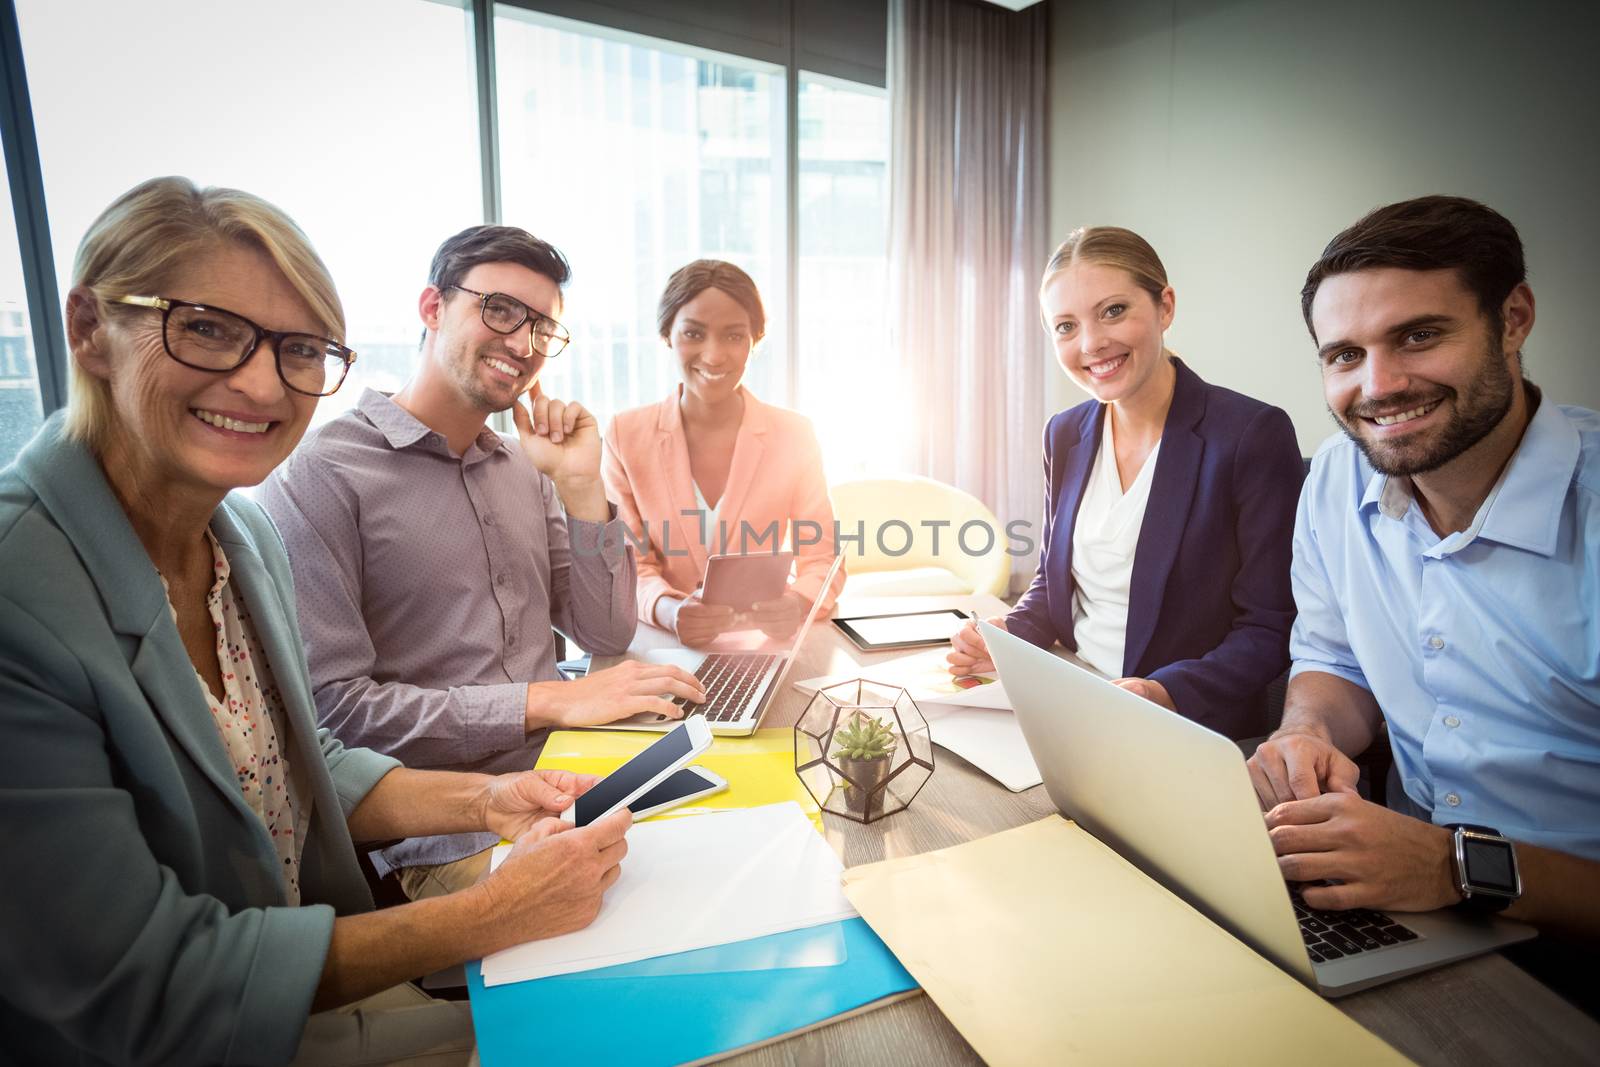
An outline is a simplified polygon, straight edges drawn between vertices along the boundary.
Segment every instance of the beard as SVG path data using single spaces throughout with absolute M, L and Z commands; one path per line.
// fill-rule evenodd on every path
M 1366 402 L 1352 403 L 1342 415 L 1329 411 L 1377 472 L 1390 476 L 1410 476 L 1432 472 L 1457 457 L 1486 437 L 1503 419 L 1513 404 L 1515 381 L 1507 366 L 1500 337 L 1490 334 L 1480 371 L 1461 392 L 1442 385 L 1434 392 L 1409 392 L 1384 399 L 1381 404 Z M 1450 418 L 1434 431 L 1404 435 L 1392 440 L 1369 440 L 1360 429 L 1366 420 L 1381 411 L 1404 411 L 1434 403 L 1450 403 Z
M 517 397 L 531 387 L 535 375 L 526 375 L 514 386 L 484 383 L 477 369 L 485 357 L 495 357 L 515 366 L 520 366 L 524 360 L 507 354 L 504 345 L 490 342 L 469 353 L 463 349 L 449 361 L 450 376 L 464 399 L 474 408 L 489 414 L 506 411 L 512 407 Z

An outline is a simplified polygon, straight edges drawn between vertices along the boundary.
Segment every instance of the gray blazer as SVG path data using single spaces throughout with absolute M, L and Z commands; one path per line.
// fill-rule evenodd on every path
M 159 577 L 92 454 L 63 436 L 58 413 L 0 476 L 0 853 L 8 867 L 0 885 L 0 1058 L 22 1062 L 267 1064 L 286 1062 L 296 1053 L 337 915 L 372 909 L 345 818 L 396 761 L 365 750 L 347 749 L 316 725 L 287 561 L 273 525 L 256 505 L 236 495 L 224 500 L 210 523 L 252 616 L 285 704 L 287 758 L 301 771 L 311 809 L 301 873 L 303 907 L 287 907 L 276 853 L 262 822 L 246 806 L 169 609 Z

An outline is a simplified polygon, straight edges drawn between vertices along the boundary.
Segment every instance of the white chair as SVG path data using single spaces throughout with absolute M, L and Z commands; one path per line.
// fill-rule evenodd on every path
M 962 595 L 986 593 L 1004 598 L 1009 590 L 1010 570 L 1005 532 L 994 515 L 977 497 L 926 476 L 855 479 L 834 485 L 830 492 L 849 577 L 844 591 L 850 595 Z M 925 521 L 949 523 L 937 529 L 937 553 L 934 529 L 921 524 Z M 859 544 L 852 540 L 858 529 L 865 534 Z

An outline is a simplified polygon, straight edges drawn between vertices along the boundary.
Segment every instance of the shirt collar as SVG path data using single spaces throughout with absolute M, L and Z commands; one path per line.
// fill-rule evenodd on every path
M 1557 547 L 1560 515 L 1580 456 L 1581 443 L 1576 429 L 1553 401 L 1540 398 L 1536 389 L 1530 388 L 1530 400 L 1539 399 L 1538 406 L 1509 462 L 1467 529 L 1443 537 L 1436 549 L 1441 555 L 1451 553 L 1480 538 L 1550 556 Z M 1415 501 L 1410 477 L 1388 476 L 1372 471 L 1359 508 L 1362 512 L 1375 505 L 1384 516 L 1401 522 Z
M 384 436 L 391 447 L 396 450 L 409 448 L 421 442 L 432 449 L 446 455 L 451 454 L 443 436 L 423 423 L 393 400 L 391 396 L 366 387 L 358 400 L 357 408 Z M 509 446 L 503 437 L 486 425 L 475 441 L 476 446 L 486 455 L 500 449 L 509 450 Z M 472 459 L 469 448 L 469 455 L 463 458 Z

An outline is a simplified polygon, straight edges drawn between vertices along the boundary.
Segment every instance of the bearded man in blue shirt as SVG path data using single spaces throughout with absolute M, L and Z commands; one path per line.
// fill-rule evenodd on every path
M 1435 195 L 1379 208 L 1333 239 L 1309 273 L 1302 295 L 1304 317 L 1316 344 L 1328 409 L 1344 431 L 1319 448 L 1300 500 L 1291 576 L 1299 615 L 1290 642 L 1294 662 L 1282 727 L 1258 748 L 1249 766 L 1286 879 L 1310 882 L 1303 895 L 1312 907 L 1423 910 L 1454 905 L 1525 920 L 1567 945 L 1600 939 L 1600 414 L 1546 398 L 1522 373 L 1522 349 L 1536 318 L 1519 235 L 1509 221 L 1480 203 Z M 1368 746 L 1386 722 L 1395 762 L 1389 808 L 1360 799 L 1353 757 Z M 1475 877 L 1471 850 L 1486 849 Z

